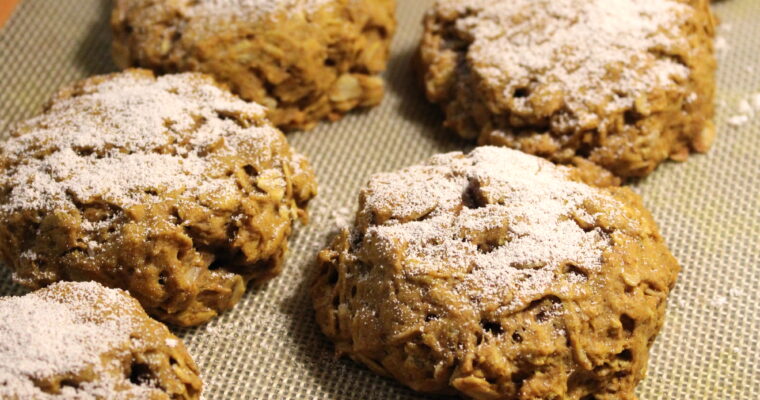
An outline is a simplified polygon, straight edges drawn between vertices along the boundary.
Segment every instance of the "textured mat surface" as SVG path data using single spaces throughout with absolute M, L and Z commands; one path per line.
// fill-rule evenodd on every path
M 635 186 L 655 216 L 672 250 L 684 268 L 671 299 L 667 322 L 653 349 L 648 376 L 639 389 L 641 399 L 760 399 L 760 230 L 760 111 L 742 112 L 740 103 L 760 91 L 760 0 L 724 0 L 714 6 L 722 21 L 718 42 L 720 57 L 717 124 L 719 135 L 714 148 L 707 156 L 694 156 L 685 164 L 666 163 L 650 177 Z M 289 134 L 291 144 L 310 157 L 319 175 L 320 195 L 311 207 L 312 224 L 296 228 L 285 273 L 265 287 L 249 291 L 237 308 L 203 327 L 180 332 L 204 372 L 206 399 L 420 399 L 424 398 L 347 360 L 333 360 L 331 345 L 321 336 L 313 319 L 308 291 L 314 254 L 324 245 L 339 222 L 349 220 L 355 207 L 356 192 L 371 173 L 396 169 L 423 160 L 433 153 L 462 149 L 467 146 L 442 129 L 440 112 L 425 102 L 409 65 L 421 31 L 420 19 L 430 0 L 399 0 L 398 15 L 400 24 L 388 73 L 387 97 L 379 108 L 354 114 L 335 124 L 323 124 L 314 132 Z M 3 135 L 12 123 L 35 114 L 55 88 L 85 76 L 116 70 L 110 60 L 109 0 L 24 0 L 0 34 L 0 131 Z M 0 295 L 20 294 L 23 290 L 11 283 L 7 273 L 0 269 Z

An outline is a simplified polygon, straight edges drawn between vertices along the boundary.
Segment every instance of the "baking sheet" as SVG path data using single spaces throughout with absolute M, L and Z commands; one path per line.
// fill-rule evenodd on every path
M 740 103 L 760 89 L 760 0 L 723 0 L 714 6 L 720 18 L 717 116 L 718 138 L 712 151 L 704 156 L 693 156 L 686 164 L 663 164 L 653 175 L 634 186 L 655 216 L 670 247 L 684 268 L 670 300 L 667 321 L 652 351 L 648 376 L 637 391 L 642 399 L 760 399 L 760 293 L 760 109 L 753 116 L 740 111 Z M 311 225 L 297 227 L 284 274 L 262 288 L 250 290 L 236 308 L 202 327 L 175 331 L 183 338 L 202 369 L 206 399 L 427 399 L 348 360 L 334 360 L 331 347 L 314 322 L 308 290 L 315 255 L 340 223 L 351 219 L 358 189 L 373 172 L 392 170 L 424 160 L 433 153 L 470 148 L 442 128 L 440 111 L 425 102 L 409 64 L 421 34 L 421 17 L 432 0 L 398 0 L 399 28 L 389 66 L 387 96 L 380 108 L 354 113 L 338 123 L 320 125 L 315 131 L 288 134 L 292 146 L 309 156 L 318 173 L 321 195 L 310 205 Z M 0 131 L 4 136 L 10 124 L 36 114 L 54 89 L 83 77 L 116 70 L 110 59 L 109 0 L 24 0 L 0 34 Z M 24 293 L 3 269 L 0 273 L 0 295 Z M 747 122 L 737 125 L 739 115 L 746 115 Z

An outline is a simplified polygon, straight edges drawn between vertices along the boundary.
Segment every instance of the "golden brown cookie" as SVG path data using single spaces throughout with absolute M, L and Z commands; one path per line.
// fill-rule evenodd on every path
M 312 288 L 317 321 L 340 355 L 347 355 L 380 374 L 393 377 L 417 391 L 461 395 L 476 399 L 590 399 L 605 400 L 634 399 L 634 387 L 645 375 L 649 349 L 663 322 L 667 297 L 674 284 L 679 267 L 638 196 L 628 188 L 616 186 L 600 188 L 581 183 L 589 174 L 507 148 L 481 147 L 466 155 L 455 153 L 437 155 L 425 163 L 395 172 L 374 175 L 360 193 L 358 212 L 353 230 L 344 230 L 318 258 L 318 277 Z
M 314 175 L 305 157 L 292 152 L 283 134 L 267 121 L 264 108 L 254 103 L 248 103 L 219 88 L 210 77 L 193 73 L 155 77 L 147 70 L 131 70 L 124 73 L 94 77 L 64 89 L 55 96 L 42 115 L 19 124 L 0 150 L 0 259 L 13 270 L 14 281 L 35 289 L 59 280 L 91 280 L 128 290 L 152 315 L 164 321 L 183 326 L 200 324 L 232 306 L 240 299 L 249 281 L 262 282 L 280 273 L 293 220 L 306 217 L 305 205 L 317 193 Z
M 465 138 L 477 139 L 478 143 L 507 146 L 564 163 L 579 155 L 623 177 L 648 176 L 664 159 L 685 160 L 691 151 L 707 152 L 714 138 L 713 107 L 715 59 L 713 53 L 714 19 L 706 0 L 439 0 L 426 16 L 421 54 L 427 97 L 444 108 L 447 125 Z
M 113 50 L 116 63 L 122 67 L 135 66 L 150 68 L 163 72 L 196 71 L 208 73 L 228 85 L 243 98 L 261 103 L 270 109 L 270 118 L 276 126 L 291 129 L 310 129 L 321 119 L 336 120 L 353 108 L 377 105 L 383 97 L 384 85 L 378 74 L 385 69 L 390 44 L 395 28 L 395 0 L 158 0 L 116 0 L 111 20 L 114 34 Z
M 169 332 L 166 326 L 150 318 L 135 300 L 122 290 L 106 288 L 94 282 L 60 282 L 21 297 L 0 297 L 0 399 L 119 399 L 184 400 L 199 399 L 202 385 L 198 369 L 181 340 Z

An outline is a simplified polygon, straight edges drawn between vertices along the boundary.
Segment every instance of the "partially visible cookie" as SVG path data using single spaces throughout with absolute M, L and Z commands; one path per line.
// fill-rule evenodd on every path
M 106 288 L 94 282 L 62 282 L 20 297 L 0 297 L 0 399 L 125 399 L 182 400 L 199 399 L 202 385 L 198 369 L 182 342 L 162 324 L 148 317 L 139 304 L 124 291 Z
M 359 209 L 353 229 L 342 232 L 318 258 L 318 276 L 312 288 L 317 321 L 326 335 L 335 342 L 336 351 L 368 366 L 379 374 L 390 376 L 420 392 L 462 395 L 476 399 L 588 399 L 607 400 L 634 399 L 634 389 L 645 374 L 649 350 L 663 322 L 667 298 L 680 269 L 639 197 L 627 187 L 611 186 L 601 188 L 585 184 L 590 172 L 556 166 L 545 160 L 511 149 L 481 146 L 468 155 L 453 153 L 438 155 L 422 164 L 394 172 L 374 175 L 360 193 Z
M 163 72 L 198 71 L 211 74 L 245 99 L 258 102 L 270 108 L 270 118 L 276 126 L 292 129 L 310 129 L 321 119 L 337 119 L 353 108 L 377 105 L 383 97 L 384 85 L 378 74 L 385 69 L 391 40 L 395 29 L 395 0 L 158 0 L 116 0 L 111 20 L 114 34 L 113 50 L 116 63 L 122 67 L 135 66 L 150 68 Z
M 197 325 L 232 307 L 241 298 L 248 282 L 264 282 L 280 273 L 294 220 L 306 218 L 305 206 L 316 193 L 315 175 L 304 157 L 292 151 L 283 134 L 269 123 L 262 106 L 244 101 L 217 86 L 209 76 L 192 73 L 155 77 L 147 70 L 134 70 L 86 79 L 57 93 L 43 114 L 19 124 L 0 148 L 0 260 L 13 271 L 13 280 L 33 289 L 61 280 L 91 280 L 130 291 L 153 317 L 182 326 Z
M 507 146 L 564 163 L 575 157 L 584 157 L 622 177 L 640 177 L 650 174 L 664 159 L 685 160 L 691 151 L 707 152 L 716 134 L 712 123 L 715 61 L 712 41 L 715 25 L 708 0 L 460 0 L 439 0 L 426 16 L 421 51 L 427 97 L 444 108 L 447 125 L 466 138 L 477 139 L 478 143 Z

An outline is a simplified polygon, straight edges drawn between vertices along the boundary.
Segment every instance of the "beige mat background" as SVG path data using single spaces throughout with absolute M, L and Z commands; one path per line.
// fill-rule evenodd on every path
M 713 150 L 707 156 L 695 156 L 685 164 L 666 164 L 644 181 L 634 185 L 654 214 L 672 250 L 684 267 L 676 289 L 671 299 L 667 322 L 652 352 L 648 377 L 639 389 L 641 399 L 760 399 L 760 289 L 760 109 L 745 125 L 733 126 L 726 122 L 738 113 L 738 103 L 753 93 L 760 93 L 760 0 L 725 0 L 714 6 L 722 21 L 719 40 L 720 60 L 717 122 L 719 135 Z M 289 134 L 290 143 L 311 158 L 320 180 L 320 195 L 311 206 L 312 224 L 297 228 L 284 275 L 262 288 L 249 291 L 242 302 L 233 310 L 205 326 L 180 332 L 203 371 L 206 399 L 420 399 L 424 398 L 347 360 L 333 360 L 331 345 L 320 335 L 313 319 L 308 291 L 313 258 L 340 221 L 349 219 L 355 207 L 356 191 L 371 173 L 396 169 L 417 162 L 437 152 L 456 150 L 468 147 L 442 128 L 439 110 L 426 103 L 417 86 L 409 64 L 421 31 L 420 20 L 430 0 L 398 0 L 399 27 L 389 68 L 387 97 L 379 108 L 353 114 L 338 123 L 321 125 L 315 132 Z M 55 88 L 85 76 L 116 70 L 110 60 L 109 0 L 24 0 L 0 33 L 0 133 L 4 134 L 12 123 L 35 114 Z M 0 270 L 0 295 L 20 294 L 24 291 L 11 283 L 7 272 Z

